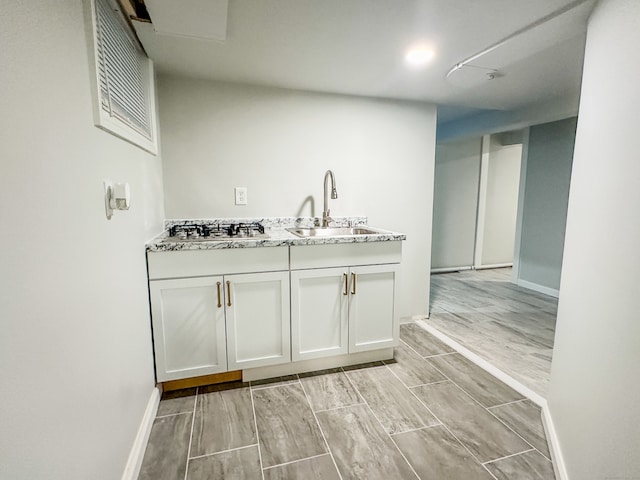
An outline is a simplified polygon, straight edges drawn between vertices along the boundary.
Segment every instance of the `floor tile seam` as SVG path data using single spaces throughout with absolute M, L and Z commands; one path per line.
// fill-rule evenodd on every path
M 529 442 L 520 435 L 516 430 L 505 423 L 486 407 L 456 383 L 452 381 L 455 386 L 468 396 L 479 406 L 487 412 L 501 423 L 512 432 L 533 449 L 536 448 Z
M 373 410 L 367 401 L 357 387 L 351 380 L 346 372 L 345 374 L 362 399 L 363 399 L 365 405 L 369 408 L 380 424 L 385 432 L 389 435 L 391 435 L 391 433 L 387 431 L 387 429 L 383 426 L 381 421 L 373 411 Z M 403 387 L 404 387 L 408 390 L 410 389 L 389 369 L 388 369 L 392 375 L 399 380 Z M 421 428 L 427 427 L 429 425 L 423 425 Z M 426 409 L 433 415 L 428 408 Z M 399 433 L 404 433 L 402 432 L 396 432 Z
M 541 451 L 530 442 L 527 440 L 518 432 L 514 428 L 498 417 L 492 412 L 489 412 L 508 428 L 521 438 L 528 444 L 532 447 L 532 449 L 536 451 L 545 458 L 549 461 L 552 462 L 551 458 L 550 458 Z M 549 448 L 548 442 L 545 434 L 544 437 L 546 443 L 548 448 Z M 491 410 L 488 407 L 487 410 Z
M 444 426 L 440 421 L 439 423 L 422 427 L 410 429 L 398 432 L 391 433 L 387 433 L 391 436 L 396 436 L 408 433 L 424 430 L 433 428 L 438 427 L 442 427 Z
M 502 404 L 494 405 L 495 406 L 485 407 L 488 409 L 495 409 L 511 405 L 518 403 L 522 403 L 525 402 L 530 399 L 525 397 L 525 398 L 508 402 L 506 402 Z
M 433 416 L 447 431 L 454 438 L 455 438 L 459 445 L 467 451 L 476 462 L 480 465 L 482 465 L 482 463 L 478 457 L 456 436 L 448 425 L 444 422 L 431 410 L 427 404 L 420 399 L 412 389 L 418 387 L 406 387 L 409 391 Z M 457 384 L 450 379 L 447 375 L 430 362 L 429 362 L 432 366 L 442 374 L 447 380 L 448 381 L 457 387 L 460 388 Z M 489 473 L 493 478 L 497 478 L 490 472 Z M 437 383 L 443 383 L 442 381 Z
M 509 425 L 492 412 L 489 408 L 485 407 L 483 407 L 487 412 L 499 421 L 506 427 L 514 433 L 519 437 L 528 445 L 532 448 L 532 449 L 537 450 L 533 444 L 525 439 L 515 428 Z M 545 454 L 543 456 L 546 458 Z
M 264 467 L 263 470 L 268 470 L 272 469 L 289 465 L 300 462 L 326 456 L 331 456 L 331 452 L 327 452 L 322 454 L 314 455 L 294 460 L 275 465 L 267 466 L 269 467 Z
M 259 463 L 261 475 L 262 480 L 264 480 L 264 468 L 260 444 L 260 434 L 257 425 L 257 417 L 253 393 L 253 391 L 250 387 L 249 391 L 250 393 L 252 409 L 254 421 L 254 427 L 256 435 L 256 440 L 258 447 Z
M 275 385 L 261 385 L 254 387 L 253 386 L 249 387 L 251 391 L 257 391 L 261 390 L 277 388 L 284 387 L 289 385 L 293 385 L 301 383 L 299 379 L 295 380 L 293 380 L 287 383 Z
M 253 444 L 227 449 L 215 452 L 208 453 L 200 455 L 189 457 L 189 460 L 199 459 L 200 458 L 209 457 L 221 454 L 228 453 L 249 448 L 253 447 L 258 446 L 258 443 L 253 443 Z
M 537 452 L 536 448 L 532 448 L 523 451 L 508 455 L 495 459 L 489 460 L 483 463 L 483 465 L 486 465 L 494 463 L 503 460 L 515 457 L 526 453 L 533 452 Z
M 366 407 L 377 422 L 382 430 L 393 444 L 411 470 L 414 474 L 418 480 L 420 480 L 419 476 L 411 464 L 407 459 L 396 443 L 391 436 L 390 432 L 388 432 L 365 398 L 356 386 L 345 372 L 348 380 L 352 386 L 358 393 L 363 400 Z
M 382 430 L 387 436 L 391 442 L 396 448 L 396 449 L 400 454 L 418 480 L 420 479 L 420 477 L 404 454 L 398 445 L 393 439 L 390 432 L 385 428 L 380 419 L 373 410 L 365 398 L 365 404 L 371 413 L 378 423 L 378 424 Z
M 385 365 L 392 375 L 399 380 L 402 385 L 408 390 L 419 387 L 424 386 L 428 386 L 436 384 L 445 382 L 450 381 L 445 375 L 445 380 L 441 380 L 436 382 L 431 382 L 431 383 L 412 386 L 407 385 L 391 368 L 388 368 L 388 365 Z
M 538 449 L 535 446 L 534 448 L 535 450 L 553 465 L 553 460 L 543 453 Z M 549 451 L 551 450 L 549 446 L 548 447 Z M 547 444 L 548 446 L 548 441 Z
M 313 416 L 324 441 L 327 452 L 330 456 L 332 460 L 338 474 L 339 479 L 342 480 L 342 475 L 338 467 L 336 462 L 332 451 L 326 438 L 326 436 L 318 419 L 316 414 L 312 408 L 310 400 L 302 382 L 300 382 L 301 387 Z M 264 477 L 264 470 L 263 475 Z
M 180 415 L 192 414 L 196 412 L 190 411 L 188 412 L 182 412 L 170 414 L 163 415 L 159 415 L 154 418 L 157 419 L 172 417 Z
M 457 354 L 460 352 L 454 351 L 451 352 L 448 352 L 444 353 L 431 355 L 425 356 L 420 356 L 424 359 L 427 360 L 431 358 L 438 357 L 447 356 Z
M 410 386 L 405 384 L 405 385 L 407 389 L 421 387 L 426 386 L 430 386 L 450 381 L 450 380 L 445 378 L 444 380 L 441 380 L 433 382 L 423 384 L 413 385 Z
M 348 405 L 344 405 L 328 409 L 314 410 L 312 409 L 316 414 L 319 413 L 329 412 L 337 410 L 345 409 L 350 407 L 362 405 L 365 405 L 364 401 Z
M 488 474 L 492 478 L 495 480 L 499 480 L 489 469 L 486 464 L 480 464 L 480 465 Z
M 425 402 L 416 395 L 412 388 L 408 389 L 411 393 L 419 402 L 423 404 L 428 411 L 434 416 L 447 431 L 458 443 L 461 447 L 465 449 L 478 464 L 482 466 L 482 463 L 478 457 L 456 436 L 449 426 L 438 417 L 428 406 Z
M 400 337 L 400 343 L 415 353 L 419 356 L 422 357 L 413 347 L 403 340 L 401 336 Z
M 455 381 L 449 377 L 446 373 L 431 362 L 429 362 L 433 368 L 434 368 L 439 372 L 450 382 L 461 390 L 479 405 L 483 408 L 485 409 L 487 408 L 472 395 L 468 392 Z M 414 388 L 416 387 L 412 387 L 410 388 Z M 526 399 L 525 397 L 523 400 Z
M 400 338 L 401 343 L 412 351 L 418 356 L 423 359 L 425 359 L 436 356 L 451 355 L 449 354 L 458 353 L 456 351 L 426 356 L 426 357 L 420 354 L 416 349 L 406 342 Z
M 198 395 L 200 387 L 196 387 L 196 391 L 194 397 L 194 403 L 191 427 L 189 438 L 189 443 L 187 451 L 187 455 L 185 467 L 184 480 L 187 480 L 188 476 L 189 464 L 189 459 L 191 455 L 191 451 L 193 439 L 193 436 L 195 421 L 197 405 Z
M 395 446 L 397 450 L 405 461 L 418 480 L 421 478 L 400 448 L 396 442 L 391 434 L 387 432 L 388 437 Z

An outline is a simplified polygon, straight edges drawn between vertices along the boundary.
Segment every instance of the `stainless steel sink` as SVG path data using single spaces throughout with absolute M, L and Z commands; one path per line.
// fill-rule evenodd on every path
M 302 238 L 315 237 L 342 236 L 357 235 L 367 235 L 384 233 L 377 230 L 366 227 L 319 227 L 315 228 L 289 228 L 286 230 Z

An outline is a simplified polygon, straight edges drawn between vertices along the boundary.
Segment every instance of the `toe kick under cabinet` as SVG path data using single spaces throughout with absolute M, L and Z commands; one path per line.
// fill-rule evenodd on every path
M 157 380 L 161 382 L 249 368 L 290 362 L 290 319 L 288 246 L 267 248 L 195 250 L 189 251 L 148 252 L 149 283 Z

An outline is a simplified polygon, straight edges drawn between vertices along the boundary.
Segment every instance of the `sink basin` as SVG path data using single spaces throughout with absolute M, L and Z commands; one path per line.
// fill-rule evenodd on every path
M 383 232 L 366 227 L 318 227 L 316 228 L 287 228 L 288 231 L 302 238 L 315 237 L 341 236 L 356 235 L 364 235 L 379 234 Z

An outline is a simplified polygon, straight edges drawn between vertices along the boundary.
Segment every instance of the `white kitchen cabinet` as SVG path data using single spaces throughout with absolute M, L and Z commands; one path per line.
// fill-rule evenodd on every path
M 329 268 L 325 269 L 301 270 L 291 272 L 291 326 L 292 360 L 296 361 L 348 353 L 348 296 L 347 283 L 348 269 L 342 268 Z
M 375 244 L 338 244 L 291 247 L 291 305 L 292 357 L 294 361 L 381 349 L 397 346 L 399 339 L 399 324 L 395 309 L 396 282 L 401 254 L 400 241 Z
M 290 336 L 290 320 L 289 279 L 288 272 L 269 272 L 252 274 L 224 275 L 224 306 L 226 314 L 228 369 L 233 370 L 278 364 L 291 361 Z
M 399 337 L 399 324 L 395 314 L 396 280 L 398 269 L 397 263 L 387 265 L 351 267 L 349 279 L 349 353 L 353 353 L 397 346 Z
M 161 382 L 205 375 L 239 369 L 272 365 L 290 362 L 290 316 L 288 254 L 288 247 L 202 250 L 148 253 L 149 278 L 157 380 Z
M 217 283 L 223 281 L 221 277 L 188 278 L 169 280 L 159 280 L 150 282 L 150 292 L 157 379 L 161 382 L 222 372 L 227 371 L 227 358 L 224 311 L 217 307 Z
M 161 382 L 236 370 L 256 371 L 264 367 L 271 373 L 288 369 L 279 365 L 273 372 L 270 367 L 294 361 L 306 367 L 328 361 L 327 357 L 340 357 L 339 362 L 348 362 L 348 355 L 377 350 L 389 350 L 399 342 L 399 326 L 395 305 L 397 274 L 401 257 L 401 242 L 386 242 L 303 245 L 287 247 L 149 252 L 147 256 L 157 378 Z

